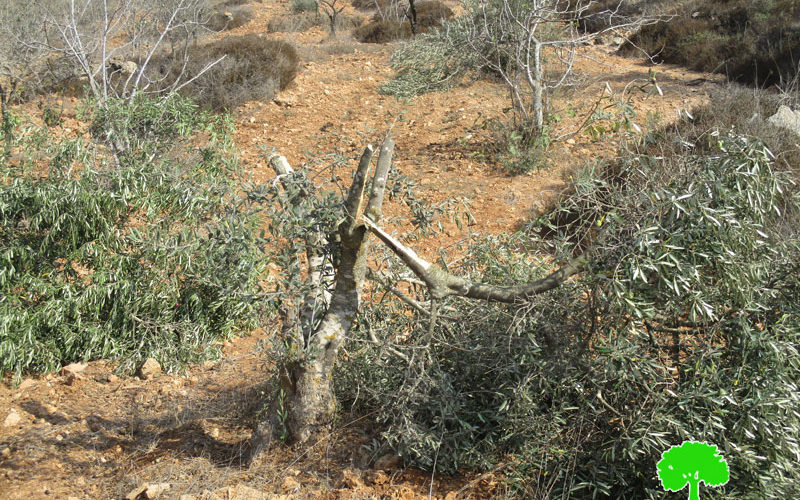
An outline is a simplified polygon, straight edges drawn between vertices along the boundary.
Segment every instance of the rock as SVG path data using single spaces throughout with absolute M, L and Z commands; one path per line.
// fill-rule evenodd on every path
M 127 500 L 152 500 L 157 498 L 172 487 L 170 483 L 162 483 L 150 484 L 146 483 L 132 490 L 128 494 L 125 498 Z
M 81 363 L 72 363 L 65 366 L 61 370 L 61 375 L 67 376 L 71 374 L 75 375 L 80 373 L 84 371 L 87 367 L 87 363 Z
M 125 500 L 140 500 L 147 489 L 148 485 L 144 484 L 132 490 L 126 495 Z
M 139 371 L 139 375 L 141 379 L 145 380 L 149 380 L 159 375 L 162 371 L 160 364 L 156 360 L 152 358 L 148 358 L 141 367 Z
M 768 122 L 778 127 L 790 130 L 796 134 L 800 135 L 800 111 L 794 111 L 785 105 L 781 105 L 775 115 L 772 116 L 767 119 Z
M 389 470 L 397 468 L 401 464 L 402 458 L 396 455 L 390 453 L 384 455 L 377 459 L 372 469 L 379 470 Z
M 29 378 L 22 381 L 17 388 L 18 390 L 23 391 L 33 387 L 35 385 L 35 381 L 34 380 Z
M 171 488 L 171 483 L 158 483 L 149 485 L 145 491 L 145 497 L 149 500 L 155 499 L 165 492 Z
M 22 420 L 19 414 L 16 409 L 12 408 L 3 423 L 4 427 L 10 427 L 18 425 Z
M 11 449 L 8 447 L 4 447 L 0 452 L 0 456 L 4 457 L 2 458 L 6 458 L 10 457 L 11 453 Z

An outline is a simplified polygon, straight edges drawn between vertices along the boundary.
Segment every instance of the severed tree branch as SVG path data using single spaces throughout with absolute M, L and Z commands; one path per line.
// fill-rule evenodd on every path
M 363 218 L 364 224 L 412 270 L 428 287 L 434 299 L 438 299 L 453 295 L 482 300 L 507 303 L 514 303 L 523 301 L 533 296 L 556 288 L 564 283 L 568 278 L 584 269 L 586 262 L 586 257 L 582 255 L 574 259 L 542 279 L 515 286 L 499 286 L 475 283 L 461 277 L 456 276 L 420 258 L 412 249 L 407 247 L 368 218 Z

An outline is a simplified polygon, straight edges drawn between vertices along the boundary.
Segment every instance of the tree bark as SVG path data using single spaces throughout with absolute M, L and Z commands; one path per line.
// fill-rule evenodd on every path
M 248 461 L 253 461 L 269 443 L 275 433 L 284 434 L 293 443 L 303 443 L 326 432 L 334 416 L 336 405 L 332 384 L 332 373 L 340 346 L 354 322 L 360 306 L 361 292 L 366 272 L 366 261 L 368 230 L 361 221 L 366 212 L 375 220 L 380 220 L 386 183 L 394 147 L 392 137 L 387 137 L 382 145 L 372 183 L 368 205 L 365 195 L 367 177 L 373 154 L 371 145 L 364 151 L 345 202 L 345 219 L 338 228 L 341 241 L 341 257 L 336 272 L 336 284 L 330 299 L 330 304 L 318 327 L 312 331 L 304 332 L 304 348 L 301 360 L 288 362 L 281 370 L 280 392 L 273 405 L 269 421 L 260 423 L 253 437 Z M 279 175 L 291 171 L 278 169 L 289 167 L 281 156 L 272 162 Z M 312 328 L 311 322 L 304 322 L 303 327 Z

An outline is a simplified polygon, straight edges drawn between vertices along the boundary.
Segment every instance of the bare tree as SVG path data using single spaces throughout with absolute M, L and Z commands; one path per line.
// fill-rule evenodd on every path
M 17 31 L 14 27 L 6 28 L 5 38 L 9 43 L 28 54 L 34 54 L 39 58 L 31 64 L 33 73 L 55 60 L 67 61 L 77 76 L 82 77 L 94 97 L 102 101 L 112 97 L 128 98 L 139 92 L 166 92 L 175 91 L 213 66 L 214 61 L 198 73 L 190 76 L 185 73 L 189 49 L 205 31 L 211 10 L 207 8 L 207 0 L 168 0 L 157 2 L 144 0 L 60 0 L 55 2 L 34 0 L 29 7 L 32 11 L 28 18 L 35 24 L 35 29 Z M 169 61 L 172 71 L 151 71 L 150 66 L 156 61 Z M 18 67 L 3 72 L 10 74 L 16 70 L 18 82 L 23 74 Z
M 515 286 L 501 287 L 470 282 L 422 259 L 410 248 L 381 228 L 382 206 L 394 148 L 394 141 L 388 135 L 381 147 L 371 185 L 368 180 L 374 149 L 368 145 L 360 159 L 357 170 L 344 202 L 344 218 L 337 229 L 342 251 L 336 264 L 325 258 L 328 238 L 318 233 L 310 233 L 305 242 L 306 293 L 296 314 L 290 306 L 282 310 L 282 333 L 296 355 L 280 367 L 280 388 L 268 420 L 260 423 L 254 435 L 249 459 L 253 460 L 278 432 L 291 441 L 302 443 L 327 430 L 333 419 L 336 404 L 332 386 L 332 375 L 339 349 L 359 314 L 362 289 L 368 272 L 367 255 L 371 233 L 397 256 L 427 288 L 433 300 L 432 322 L 436 320 L 435 301 L 451 295 L 507 303 L 521 303 L 531 296 L 552 290 L 583 268 L 584 260 L 581 256 L 538 281 Z M 292 190 L 292 170 L 283 156 L 273 154 L 268 159 L 285 189 Z M 298 202 L 314 193 L 301 188 L 293 197 Z M 407 298 L 407 305 L 421 307 L 414 299 Z
M 319 0 L 319 4 L 323 9 L 329 20 L 329 33 L 331 38 L 336 37 L 336 25 L 338 16 L 344 8 L 344 3 L 339 3 L 339 0 Z
M 555 89 L 570 83 L 575 61 L 581 54 L 581 47 L 610 32 L 623 36 L 648 24 L 653 24 L 663 17 L 641 15 L 630 17 L 617 15 L 625 3 L 620 0 L 613 8 L 589 11 L 596 2 L 591 0 L 491 0 L 475 5 L 468 15 L 473 23 L 467 46 L 482 60 L 485 67 L 500 76 L 510 91 L 515 117 L 519 125 L 531 127 L 534 135 L 540 134 L 544 127 L 548 97 Z M 581 30 L 579 21 L 589 16 L 608 20 L 600 30 L 591 33 Z

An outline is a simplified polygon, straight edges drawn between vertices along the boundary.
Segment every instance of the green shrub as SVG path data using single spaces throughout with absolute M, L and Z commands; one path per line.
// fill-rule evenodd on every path
M 489 238 L 469 246 L 467 256 L 449 268 L 479 281 L 503 284 L 536 280 L 556 261 L 565 261 L 588 246 L 586 271 L 560 288 L 513 306 L 438 299 L 439 318 L 432 326 L 423 310 L 413 310 L 378 287 L 346 349 L 349 361 L 338 365 L 337 384 L 340 400 L 376 419 L 381 437 L 409 463 L 442 472 L 473 468 L 501 471 L 518 494 L 527 498 L 563 497 L 663 498 L 654 469 L 662 451 L 687 439 L 715 443 L 729 462 L 732 476 L 726 488 L 707 493 L 727 498 L 796 497 L 800 474 L 794 464 L 800 449 L 800 350 L 800 200 L 790 176 L 774 169 L 771 153 L 756 139 L 708 131 L 702 144 L 676 146 L 680 154 L 641 154 L 631 150 L 616 162 L 575 174 L 571 191 L 559 201 L 554 214 L 532 225 L 546 240 L 519 234 Z M 431 297 L 403 288 L 422 304 Z M 554 255 L 530 256 L 544 244 Z M 660 139 L 670 149 L 680 132 Z
M 253 326 L 262 311 L 259 283 L 266 264 L 254 232 L 259 223 L 241 197 L 242 175 L 231 152 L 231 120 L 198 113 L 191 103 L 176 96 L 154 100 L 140 95 L 129 102 L 107 100 L 102 107 L 89 106 L 91 139 L 53 140 L 46 130 L 24 130 L 16 146 L 25 154 L 0 158 L 0 344 L 0 373 L 47 372 L 73 361 L 106 358 L 118 359 L 121 371 L 130 372 L 146 357 L 154 357 L 169 370 L 215 355 L 218 341 Z
M 305 12 L 311 12 L 315 13 L 318 12 L 318 4 L 317 0 L 292 0 L 291 6 L 291 10 L 294 14 Z
M 732 81 L 767 86 L 792 80 L 797 75 L 800 52 L 800 5 L 790 0 L 725 1 L 695 1 L 682 4 L 676 18 L 668 22 L 646 26 L 631 39 L 631 44 L 622 47 L 622 52 L 637 55 L 640 48 L 653 55 L 657 60 L 684 65 L 692 69 L 725 74 Z
M 462 49 L 467 42 L 470 32 L 470 23 L 468 19 L 461 17 L 444 23 L 443 29 L 433 29 L 398 47 L 391 57 L 391 63 L 396 72 L 395 76 L 380 87 L 381 93 L 398 97 L 411 97 L 438 90 L 445 90 L 455 85 L 466 75 L 479 72 L 482 64 L 474 52 Z
M 295 78 L 298 65 L 298 57 L 295 49 L 291 44 L 278 40 L 252 34 L 235 37 L 227 37 L 204 46 L 190 49 L 188 57 L 188 65 L 184 69 L 182 57 L 176 63 L 167 58 L 150 64 L 151 68 L 158 68 L 161 74 L 153 76 L 174 75 L 181 71 L 196 78 L 180 90 L 181 94 L 194 99 L 205 108 L 213 110 L 229 110 L 249 100 L 269 100 L 279 91 L 286 88 Z M 223 57 L 223 59 L 201 75 L 202 68 Z M 166 81 L 175 81 L 173 76 L 166 78 Z

